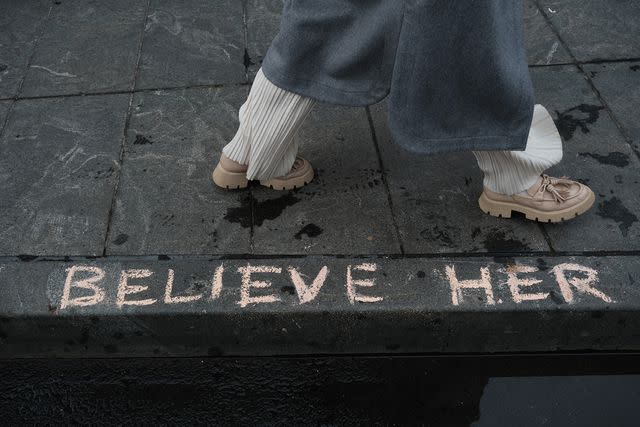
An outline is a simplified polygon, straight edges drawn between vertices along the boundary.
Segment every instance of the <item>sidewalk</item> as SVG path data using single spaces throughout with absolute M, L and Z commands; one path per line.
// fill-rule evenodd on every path
M 530 64 L 538 102 L 550 110 L 564 138 L 564 162 L 548 171 L 585 182 L 596 192 L 596 203 L 589 213 L 563 224 L 537 224 L 518 217 L 508 220 L 487 216 L 476 206 L 483 179 L 470 152 L 415 158 L 390 142 L 383 103 L 364 109 L 319 105 L 301 130 L 301 151 L 318 170 L 314 182 L 301 190 L 281 193 L 254 186 L 246 191 L 227 192 L 215 189 L 209 177 L 220 151 L 237 129 L 237 112 L 278 25 L 280 1 L 190 0 L 31 1 L 4 0 L 0 6 L 0 356 L 194 355 L 467 352 L 640 349 L 640 35 L 640 8 L 634 1 L 564 0 L 527 0 L 526 17 Z

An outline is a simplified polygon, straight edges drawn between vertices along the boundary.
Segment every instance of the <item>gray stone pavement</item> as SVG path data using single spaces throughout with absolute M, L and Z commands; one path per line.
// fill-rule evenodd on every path
M 31 1 L 5 0 L 0 3 L 0 284 L 14 295 L 27 296 L 20 288 L 30 281 L 44 281 L 50 312 L 58 315 L 60 304 L 50 286 L 69 265 L 63 262 L 87 262 L 98 269 L 116 262 L 165 266 L 170 260 L 237 259 L 302 259 L 314 266 L 329 258 L 340 264 L 342 258 L 367 264 L 366 259 L 394 259 L 417 268 L 388 267 L 394 272 L 405 271 L 397 280 L 409 284 L 414 274 L 427 275 L 419 260 L 440 259 L 473 266 L 483 259 L 492 268 L 508 267 L 517 256 L 549 275 L 554 261 L 588 259 L 591 266 L 618 286 L 633 287 L 640 279 L 637 258 L 640 253 L 640 5 L 634 0 L 526 0 L 525 5 L 529 59 L 538 102 L 549 108 L 563 136 L 565 159 L 549 173 L 569 176 L 589 184 L 598 196 L 590 213 L 563 224 L 537 224 L 516 216 L 510 220 L 488 217 L 476 206 L 483 179 L 470 152 L 415 158 L 393 144 L 386 127 L 385 102 L 364 109 L 318 105 L 299 133 L 301 151 L 317 168 L 316 180 L 302 190 L 280 193 L 254 185 L 247 191 L 221 191 L 214 187 L 209 178 L 222 146 L 235 134 L 238 111 L 272 38 L 277 32 L 282 0 L 191 0 L 180 2 L 161 0 L 47 0 Z M 592 310 L 594 293 L 582 288 L 586 310 Z M 5 303 L 2 316 L 26 312 Z M 285 283 L 281 292 L 300 294 L 300 289 Z M 84 308 L 77 306 L 68 313 L 81 317 Z M 606 310 L 616 307 L 598 297 Z M 35 258 L 43 264 L 25 263 Z M 551 301 L 561 301 L 550 292 Z

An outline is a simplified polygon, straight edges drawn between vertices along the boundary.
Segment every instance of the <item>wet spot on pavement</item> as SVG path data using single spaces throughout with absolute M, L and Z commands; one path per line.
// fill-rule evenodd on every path
M 616 197 L 612 197 L 611 199 L 602 201 L 598 206 L 597 214 L 601 217 L 606 219 L 610 219 L 618 223 L 618 225 L 623 235 L 626 236 L 631 226 L 638 221 L 638 217 L 634 214 L 624 205 L 620 199 Z
M 619 167 L 624 167 L 628 166 L 630 161 L 628 155 L 624 153 L 620 152 L 612 152 L 606 155 L 595 154 L 586 152 L 584 153 L 579 153 L 580 156 L 586 157 L 590 157 L 598 161 L 599 163 L 607 165 L 611 165 Z
M 323 229 L 316 225 L 312 223 L 305 225 L 302 229 L 295 234 L 294 237 L 299 240 L 302 238 L 302 234 L 312 238 L 316 237 L 323 233 Z
M 486 250 L 490 252 L 507 252 L 514 251 L 514 252 L 531 250 L 530 246 L 525 241 L 507 237 L 504 231 L 498 229 L 494 229 L 488 233 L 483 243 Z
M 136 135 L 136 137 L 133 143 L 135 145 L 142 145 L 153 144 L 153 141 L 152 141 L 146 137 L 141 135 Z
M 564 141 L 568 141 L 572 139 L 575 133 L 578 129 L 585 134 L 590 132 L 589 125 L 593 124 L 599 119 L 600 111 L 604 109 L 602 106 L 586 104 L 582 104 L 561 112 L 556 110 L 557 117 L 556 124 L 559 131 Z
M 121 245 L 128 241 L 129 236 L 127 234 L 121 233 L 114 239 L 113 243 L 116 245 Z

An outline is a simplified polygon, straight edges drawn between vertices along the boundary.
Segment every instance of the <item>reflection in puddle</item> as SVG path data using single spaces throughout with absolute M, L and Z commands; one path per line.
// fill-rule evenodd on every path
M 490 378 L 480 401 L 480 418 L 472 426 L 537 426 L 548 425 L 571 426 L 637 426 L 640 422 L 637 417 L 637 409 L 640 402 L 640 375 L 600 375 L 596 376 L 532 377 L 502 377 Z

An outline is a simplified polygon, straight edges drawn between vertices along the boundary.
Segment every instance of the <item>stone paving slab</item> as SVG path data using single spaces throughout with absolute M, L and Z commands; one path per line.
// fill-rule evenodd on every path
M 146 0 L 114 0 L 107 2 L 95 0 L 64 0 L 54 6 L 49 19 L 46 23 L 27 74 L 22 92 L 22 96 L 38 96 L 127 90 L 132 87 L 143 26 Z
M 152 0 L 149 9 L 144 31 L 144 42 L 142 46 L 140 64 L 136 88 L 157 88 L 214 84 L 242 83 L 246 81 L 244 58 L 244 30 L 242 2 L 235 0 L 190 0 L 186 1 Z
M 537 0 L 539 4 L 575 57 L 580 61 L 623 59 L 640 57 L 640 44 L 637 37 L 640 32 L 640 4 L 635 0 L 604 1 L 600 0 Z
M 544 226 L 555 250 L 630 250 L 640 248 L 640 223 L 638 219 L 640 212 L 640 162 L 583 77 L 574 66 L 534 69 L 532 75 L 537 91 L 537 101 L 547 107 L 554 117 L 564 139 L 564 156 L 562 162 L 547 171 L 552 175 L 567 175 L 586 183 L 596 192 L 596 201 L 593 208 L 583 216 L 561 224 L 549 224 Z
M 238 125 L 237 112 L 247 93 L 247 87 L 237 88 L 142 92 L 135 95 L 127 136 L 122 172 L 107 249 L 109 254 L 165 254 L 250 253 L 250 214 L 244 228 L 235 221 L 238 209 L 248 204 L 249 193 L 217 190 L 211 180 L 211 173 L 222 148 L 234 135 Z
M 528 0 L 524 2 L 525 20 L 525 31 L 527 46 L 528 60 L 530 65 L 544 65 L 573 62 L 570 56 L 555 34 L 537 5 L 534 0 Z
M 255 199 L 253 241 L 254 253 L 261 254 L 287 253 L 346 254 L 399 253 L 400 249 L 374 143 L 365 110 L 361 108 L 344 108 L 316 104 L 299 133 L 300 155 L 309 159 L 316 169 L 316 176 L 310 185 L 294 192 L 280 193 L 261 187 L 252 191 Z
M 115 181 L 129 95 L 124 95 L 101 96 L 24 100 L 16 102 L 0 142 L 0 250 L 0 254 L 59 255 L 101 255 Z
M 163 261 L 130 258 L 72 259 L 65 261 L 22 261 L 3 259 L 0 263 L 0 357 L 244 356 L 310 354 L 467 353 L 592 350 L 640 350 L 640 259 L 636 256 L 560 257 L 520 257 L 498 260 L 491 258 L 346 258 L 309 256 L 300 258 L 240 259 L 175 258 Z M 8 286 L 15 283 L 29 283 L 29 286 Z
M 45 0 L 37 0 L 25 2 L 21 0 L 3 0 L 0 4 L 0 98 L 10 98 L 17 95 L 20 84 L 27 70 L 27 65 L 42 26 L 46 19 L 52 6 L 52 2 Z
M 640 154 L 640 122 L 639 118 L 640 104 L 640 61 L 635 62 L 629 62 L 602 64 L 589 64 L 584 66 L 590 77 L 609 108 L 613 111 L 615 117 L 623 127 L 631 141 L 636 153 Z
M 387 126 L 386 115 L 387 103 L 383 102 L 373 106 L 371 111 L 394 207 L 394 212 L 406 253 L 432 253 L 545 251 L 549 248 L 538 225 L 519 217 L 507 220 L 489 216 L 480 210 L 477 200 L 482 190 L 482 174 L 472 153 L 453 153 L 429 156 L 416 155 L 404 150 L 393 142 Z

